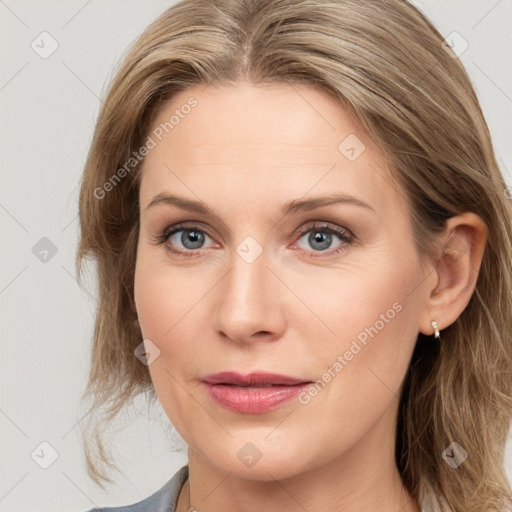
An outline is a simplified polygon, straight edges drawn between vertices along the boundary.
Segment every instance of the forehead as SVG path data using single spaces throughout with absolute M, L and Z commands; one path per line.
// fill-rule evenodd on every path
M 299 161 L 306 156 L 312 162 L 330 160 L 338 153 L 338 144 L 346 135 L 353 134 L 361 138 L 366 137 L 339 103 L 325 93 L 311 87 L 302 85 L 278 84 L 256 86 L 244 83 L 233 86 L 196 86 L 178 93 L 161 109 L 153 124 L 153 129 L 163 126 L 174 116 L 172 129 L 167 125 L 167 133 L 163 133 L 163 138 L 180 146 L 181 157 L 193 162 L 211 155 L 211 146 L 215 146 L 215 155 L 220 156 L 224 154 L 235 156 L 234 150 L 242 146 L 248 149 L 257 145 L 266 147 L 266 152 Z M 196 104 L 193 108 L 189 106 L 193 99 Z
M 195 86 L 180 92 L 164 105 L 154 120 L 149 133 L 156 143 L 143 162 L 141 186 L 141 206 L 149 202 L 152 196 L 163 191 L 192 189 L 200 197 L 212 196 L 222 202 L 228 192 L 233 200 L 237 197 L 267 200 L 274 198 L 280 204 L 287 200 L 310 194 L 339 192 L 357 194 L 381 210 L 388 207 L 391 180 L 383 166 L 383 156 L 341 104 L 324 92 L 307 85 L 276 84 L 261 86 L 238 84 L 234 86 Z

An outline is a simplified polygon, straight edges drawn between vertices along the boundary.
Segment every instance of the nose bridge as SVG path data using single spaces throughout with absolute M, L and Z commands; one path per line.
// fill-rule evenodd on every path
M 254 245 L 243 241 L 236 249 L 236 254 L 233 254 L 232 263 L 232 269 L 227 277 L 224 294 L 228 302 L 232 302 L 231 307 L 235 307 L 240 311 L 247 308 L 251 308 L 254 314 L 255 308 L 259 308 L 267 302 L 267 290 L 270 272 L 267 267 L 268 259 L 266 254 L 263 254 L 263 249 L 258 255 Z
M 216 313 L 216 328 L 231 338 L 241 340 L 245 339 L 260 331 L 274 332 L 278 325 L 273 324 L 279 313 L 275 299 L 276 295 L 275 287 L 279 284 L 267 266 L 269 263 L 268 254 L 256 240 L 249 237 L 239 244 L 233 253 L 231 269 L 225 277 L 223 285 L 220 290 L 221 296 Z

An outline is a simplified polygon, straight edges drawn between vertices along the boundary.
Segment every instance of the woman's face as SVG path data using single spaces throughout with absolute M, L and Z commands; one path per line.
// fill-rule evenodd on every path
M 241 84 L 234 87 L 193 87 L 178 94 L 161 110 L 149 135 L 140 188 L 140 227 L 135 278 L 135 299 L 141 329 L 150 357 L 149 369 L 157 395 L 170 420 L 199 459 L 211 466 L 255 480 L 289 477 L 345 457 L 369 456 L 384 445 L 392 447 L 400 387 L 410 360 L 417 336 L 426 320 L 424 282 L 405 199 L 393 186 L 381 154 L 339 104 L 324 93 L 307 86 L 276 85 L 264 88 Z M 221 385 L 210 387 L 201 381 L 206 375 L 224 371 L 277 373 L 315 384 L 296 387 L 249 388 Z M 229 394 L 224 404 L 211 397 L 210 388 Z M 279 403 L 266 398 L 268 394 L 293 397 Z M 179 223 L 178 229 L 159 245 L 157 240 Z M 337 203 L 318 200 L 336 195 L 346 199 Z M 164 195 L 177 196 L 184 207 Z

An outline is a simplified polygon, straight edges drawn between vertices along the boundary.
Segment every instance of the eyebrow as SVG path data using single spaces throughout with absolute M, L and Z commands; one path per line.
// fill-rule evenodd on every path
M 286 215 L 301 212 L 305 212 L 333 204 L 349 204 L 361 207 L 375 212 L 374 208 L 360 199 L 347 194 L 333 194 L 329 195 L 315 197 L 308 199 L 299 199 L 290 201 L 284 204 L 281 208 L 281 215 Z M 209 215 L 218 219 L 219 217 L 212 209 L 202 202 L 162 192 L 153 197 L 149 204 L 146 206 L 145 211 L 159 204 L 173 205 L 184 210 L 200 214 Z

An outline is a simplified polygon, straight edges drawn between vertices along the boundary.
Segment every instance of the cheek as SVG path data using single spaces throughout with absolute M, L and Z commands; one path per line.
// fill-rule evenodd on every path
M 187 292 L 190 288 L 190 283 L 174 275 L 160 258 L 156 258 L 150 254 L 150 249 L 139 248 L 135 272 L 134 287 L 134 297 L 141 329 L 145 338 L 154 339 L 165 339 L 166 335 L 173 327 L 182 308 L 183 298 L 187 296 Z
M 360 334 L 359 339 L 364 343 L 366 330 L 375 325 L 380 333 L 387 329 L 392 324 L 398 324 L 402 321 L 400 312 L 410 298 L 406 296 L 410 291 L 410 270 L 401 266 L 400 272 L 396 272 L 392 266 L 383 261 L 380 263 L 375 260 L 373 264 L 361 265 L 340 271 L 336 278 L 325 282 L 323 286 L 317 279 L 314 293 L 310 290 L 306 300 L 314 306 L 314 312 L 330 328 L 331 333 L 330 338 L 341 341 L 352 339 Z
M 183 328 L 190 319 L 186 312 L 190 307 L 183 297 L 188 297 L 185 284 L 171 272 L 161 266 L 147 255 L 144 251 L 139 251 L 137 259 L 134 284 L 134 296 L 142 335 L 145 340 L 149 340 L 157 346 L 160 351 L 159 355 L 148 367 L 155 391 L 158 398 L 171 422 L 182 432 L 186 430 L 180 422 L 180 418 L 186 417 L 187 410 L 181 405 L 187 403 L 187 396 L 180 396 L 181 387 L 177 382 L 183 380 L 176 370 L 185 366 L 180 361 L 190 361 L 193 355 L 184 353 L 190 346 L 185 338 Z M 183 342 L 177 343 L 178 338 Z
M 168 292 L 164 292 L 157 279 L 155 273 L 149 271 L 141 264 L 137 263 L 135 275 L 135 284 L 134 293 L 138 317 L 142 333 L 144 338 L 157 339 L 169 328 L 169 319 L 164 313 L 165 305 L 169 303 L 169 299 Z
M 160 356 L 148 367 L 157 392 L 160 383 L 164 383 L 167 388 L 174 382 L 170 374 L 180 373 L 180 380 L 196 377 L 193 370 L 197 361 L 205 354 L 204 347 L 198 350 L 198 344 L 201 340 L 200 336 L 206 326 L 205 319 L 201 317 L 201 301 L 205 296 L 208 288 L 201 279 L 194 281 L 190 279 L 190 269 L 171 268 L 167 262 L 143 250 L 139 253 L 135 271 L 134 294 L 138 317 L 143 338 L 151 340 L 160 350 Z
M 417 271 L 413 257 L 408 258 L 391 253 L 378 261 L 375 257 L 373 265 L 362 265 L 345 272 L 336 284 L 331 284 L 323 288 L 322 296 L 317 292 L 309 297 L 310 303 L 315 303 L 315 313 L 329 328 L 331 332 L 324 337 L 325 341 L 320 346 L 325 348 L 319 352 L 318 343 L 310 353 L 311 358 L 318 360 L 326 372 L 330 367 L 332 372 L 345 375 L 341 380 L 349 379 L 355 386 L 360 379 L 370 385 L 372 380 L 378 382 L 378 378 L 369 371 L 373 369 L 378 376 L 386 375 L 390 377 L 389 387 L 397 388 L 409 362 L 417 335 L 417 320 L 419 309 L 419 302 L 415 298 L 412 284 Z M 314 336 L 311 326 L 307 326 L 305 322 L 300 329 Z
M 326 316 L 330 315 L 330 325 L 336 334 L 323 341 L 322 350 L 318 350 L 318 344 L 308 350 L 308 359 L 316 370 L 318 380 L 301 398 L 304 409 L 299 409 L 305 416 L 324 418 L 322 426 L 317 426 L 323 439 L 330 439 L 335 430 L 337 438 L 333 442 L 341 451 L 365 432 L 391 407 L 397 405 L 399 390 L 408 367 L 417 334 L 415 323 L 416 305 L 411 299 L 406 271 L 399 280 L 388 274 L 380 274 L 379 279 L 355 279 L 346 285 L 346 289 L 330 295 L 337 303 L 339 307 L 327 306 L 322 310 Z

